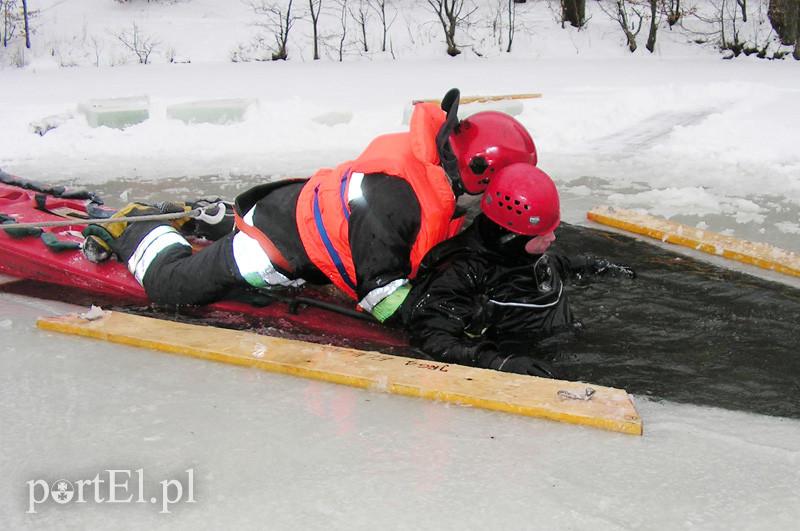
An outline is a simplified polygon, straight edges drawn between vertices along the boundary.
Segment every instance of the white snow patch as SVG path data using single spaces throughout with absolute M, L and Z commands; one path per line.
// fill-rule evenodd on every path
M 264 357 L 268 351 L 268 347 L 261 343 L 257 343 L 254 347 L 251 355 L 256 358 L 260 359 Z
M 608 199 L 614 206 L 646 208 L 652 214 L 668 217 L 681 213 L 690 212 L 697 215 L 701 215 L 721 213 L 723 208 L 718 197 L 713 195 L 703 188 L 699 187 L 691 187 L 687 188 L 670 188 L 653 190 L 631 194 L 625 194 L 617 193 L 609 195 Z
M 778 222 L 780 223 L 775 223 L 775 227 L 783 233 L 790 234 L 800 234 L 800 224 L 796 223 L 788 222 Z
M 108 312 L 104 311 L 101 307 L 92 305 L 90 309 L 86 312 L 80 314 L 81 318 L 86 320 L 91 321 L 97 320 L 105 316 Z

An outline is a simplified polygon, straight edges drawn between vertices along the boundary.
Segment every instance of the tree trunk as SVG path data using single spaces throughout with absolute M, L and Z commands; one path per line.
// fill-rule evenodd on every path
M 3 16 L 3 47 L 7 47 L 8 43 L 8 5 L 4 3 L 0 0 L 0 7 L 2 8 Z
M 319 55 L 318 42 L 317 28 L 316 24 L 314 24 L 313 31 L 313 60 L 318 60 L 320 59 Z
M 450 9 L 448 13 L 448 28 L 446 34 L 446 38 L 448 46 L 447 53 L 452 57 L 460 54 L 461 52 L 458 48 L 455 41 L 455 35 L 458 23 L 456 12 L 458 2 L 454 1 L 450 5 Z M 447 2 L 445 1 L 446 10 L 447 8 Z
M 665 3 L 667 11 L 667 21 L 669 25 L 670 29 L 679 21 L 681 17 L 680 0 L 667 0 L 667 2 Z
M 515 0 L 509 0 L 508 9 L 508 45 L 506 51 L 508 53 L 510 53 L 512 49 L 512 46 L 515 33 L 515 18 L 516 14 L 515 10 L 516 8 L 515 3 L 520 3 Z
M 386 53 L 387 35 L 388 31 L 386 18 L 385 5 L 385 1 L 379 1 L 379 16 L 381 20 L 382 24 L 383 35 L 382 40 L 382 46 L 381 51 Z
M 339 62 L 343 62 L 343 51 L 347 33 L 347 0 L 342 0 L 341 7 L 340 20 L 342 32 L 341 32 L 338 51 Z
M 362 36 L 363 42 L 364 52 L 368 52 L 369 51 L 366 31 L 366 23 L 361 23 Z
M 22 0 L 23 8 L 24 24 L 26 44 L 26 48 L 30 49 L 31 47 L 29 28 L 29 22 L 27 4 L 27 0 Z
M 657 16 L 658 0 L 649 0 L 650 8 L 650 24 L 648 38 L 646 44 L 647 50 L 653 53 L 655 46 L 657 34 L 658 24 Z
M 321 10 L 322 0 L 309 0 L 309 5 L 312 22 L 313 44 L 313 60 L 319 60 L 320 58 L 319 54 L 318 35 L 318 25 L 319 15 Z M 315 3 L 317 8 L 315 13 Z
M 743 22 L 747 22 L 747 0 L 737 0 L 737 3 L 740 8 L 742 14 L 742 18 Z
M 800 33 L 800 0 L 770 0 L 768 11 L 768 17 L 772 26 L 775 30 L 780 39 L 782 44 L 787 45 L 796 44 Z
M 585 0 L 561 0 L 562 10 L 562 19 L 569 22 L 573 27 L 580 28 L 585 24 Z

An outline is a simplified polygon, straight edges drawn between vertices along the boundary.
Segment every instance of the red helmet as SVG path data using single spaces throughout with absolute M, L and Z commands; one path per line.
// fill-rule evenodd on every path
M 532 164 L 514 163 L 500 170 L 491 180 L 481 200 L 481 209 L 490 220 L 512 232 L 528 236 L 543 235 L 553 231 L 560 223 L 560 203 L 557 189 L 551 178 L 544 172 Z
M 479 194 L 483 192 L 493 175 L 508 164 L 523 162 L 536 165 L 538 160 L 534 141 L 523 125 L 511 116 L 497 111 L 484 111 L 475 114 L 461 121 L 450 136 L 450 144 L 457 161 L 464 190 L 470 194 Z

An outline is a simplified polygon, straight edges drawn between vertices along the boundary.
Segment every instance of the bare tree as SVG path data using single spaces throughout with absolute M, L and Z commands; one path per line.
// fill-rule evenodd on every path
M 390 18 L 387 8 L 389 5 L 389 0 L 367 0 L 368 4 L 377 14 L 382 26 L 382 41 L 381 52 L 387 52 L 387 37 L 389 30 L 397 17 L 397 10 L 394 11 Z
M 9 43 L 15 34 L 17 21 L 16 16 L 16 0 L 6 0 L 4 1 L 0 0 L 0 8 L 2 8 L 3 23 L 2 40 L 4 47 L 8 47 Z
M 359 38 L 363 47 L 364 52 L 368 52 L 369 50 L 367 35 L 367 23 L 369 19 L 369 3 L 365 0 L 359 0 L 353 3 L 348 9 L 351 16 L 356 22 L 360 30 L 360 36 Z
M 292 9 L 294 0 L 282 1 L 256 0 L 251 0 L 250 5 L 256 14 L 260 16 L 261 20 L 257 21 L 255 25 L 264 28 L 274 36 L 276 47 L 272 54 L 272 61 L 282 60 L 286 60 L 288 57 L 287 45 L 290 32 L 294 24 L 300 17 L 294 15 Z
M 639 5 L 635 4 L 632 0 L 612 0 L 610 8 L 602 3 L 599 4 L 602 10 L 610 17 L 618 22 L 625 35 L 628 47 L 631 52 L 635 52 L 638 46 L 636 40 L 636 38 L 642 27 L 644 18 L 644 14 Z
M 320 60 L 319 51 L 318 23 L 323 3 L 323 0 L 309 0 L 309 9 L 312 22 L 313 40 L 313 60 Z
M 741 10 L 742 18 L 742 22 L 747 22 L 748 18 L 747 17 L 747 0 L 736 0 L 737 3 Z
M 681 4 L 681 0 L 663 0 L 663 5 L 662 9 L 666 16 L 666 19 L 671 29 L 679 20 L 682 16 Z
M 335 0 L 339 8 L 339 17 L 340 27 L 338 47 L 338 55 L 339 63 L 343 61 L 344 48 L 347 36 L 348 23 L 348 0 Z
M 103 39 L 93 35 L 90 39 L 93 48 L 95 60 L 95 66 L 100 68 L 101 61 L 101 57 L 103 49 Z
M 123 44 L 123 46 L 136 55 L 140 64 L 149 64 L 150 56 L 161 43 L 151 36 L 146 35 L 141 32 L 139 27 L 134 20 L 130 31 L 126 30 L 122 31 L 114 36 Z
M 28 11 L 27 0 L 22 0 L 23 11 L 24 23 L 25 36 L 26 48 L 31 49 L 30 34 L 29 20 Z
M 739 56 L 745 48 L 745 43 L 741 41 L 740 36 L 739 13 L 737 0 L 709 0 L 705 10 L 693 12 L 693 16 L 703 23 L 709 29 L 705 31 L 694 31 L 704 37 L 713 39 L 718 45 L 720 49 L 732 52 L 732 57 Z
M 650 11 L 650 22 L 648 36 L 646 43 L 646 49 L 652 53 L 654 52 L 658 28 L 660 20 L 658 14 L 658 0 L 648 0 Z
M 508 22 L 508 43 L 506 51 L 507 53 L 511 52 L 516 29 L 516 6 L 517 2 L 514 0 L 508 0 L 507 8 Z
M 438 17 L 444 33 L 447 46 L 447 53 L 452 57 L 459 55 L 461 51 L 458 47 L 455 38 L 456 31 L 458 27 L 465 23 L 468 19 L 477 9 L 476 5 L 468 12 L 464 13 L 465 4 L 465 0 L 426 0 L 429 6 Z

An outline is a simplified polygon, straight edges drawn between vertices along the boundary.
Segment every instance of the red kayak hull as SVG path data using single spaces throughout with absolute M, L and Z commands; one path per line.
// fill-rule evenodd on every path
M 128 271 L 125 265 L 112 259 L 99 264 L 89 262 L 79 250 L 52 251 L 39 236 L 13 237 L 0 229 L 0 273 L 22 279 L 61 286 L 87 294 L 96 294 L 101 301 L 113 300 L 117 306 L 148 304 L 148 299 L 143 289 Z M 402 332 L 387 327 L 317 308 L 305 307 L 293 313 L 288 304 L 278 301 L 259 307 L 236 301 L 221 301 L 204 307 L 191 309 L 191 315 L 231 316 L 234 321 L 251 320 L 257 328 L 293 329 L 301 333 L 304 339 L 318 342 L 351 345 L 363 348 L 390 349 L 407 347 Z M 58 221 L 77 216 L 90 217 L 87 208 L 92 203 L 91 199 L 59 197 L 51 193 L 31 189 L 21 179 L 13 178 L 16 182 L 8 185 L 9 175 L 0 171 L 5 182 L 0 182 L 0 212 L 20 223 L 29 222 Z M 69 226 L 43 229 L 63 241 L 81 242 L 80 231 L 86 226 L 78 223 Z M 330 299 L 330 293 L 309 288 L 301 293 L 305 297 Z M 352 302 L 341 300 L 340 304 L 352 308 Z

